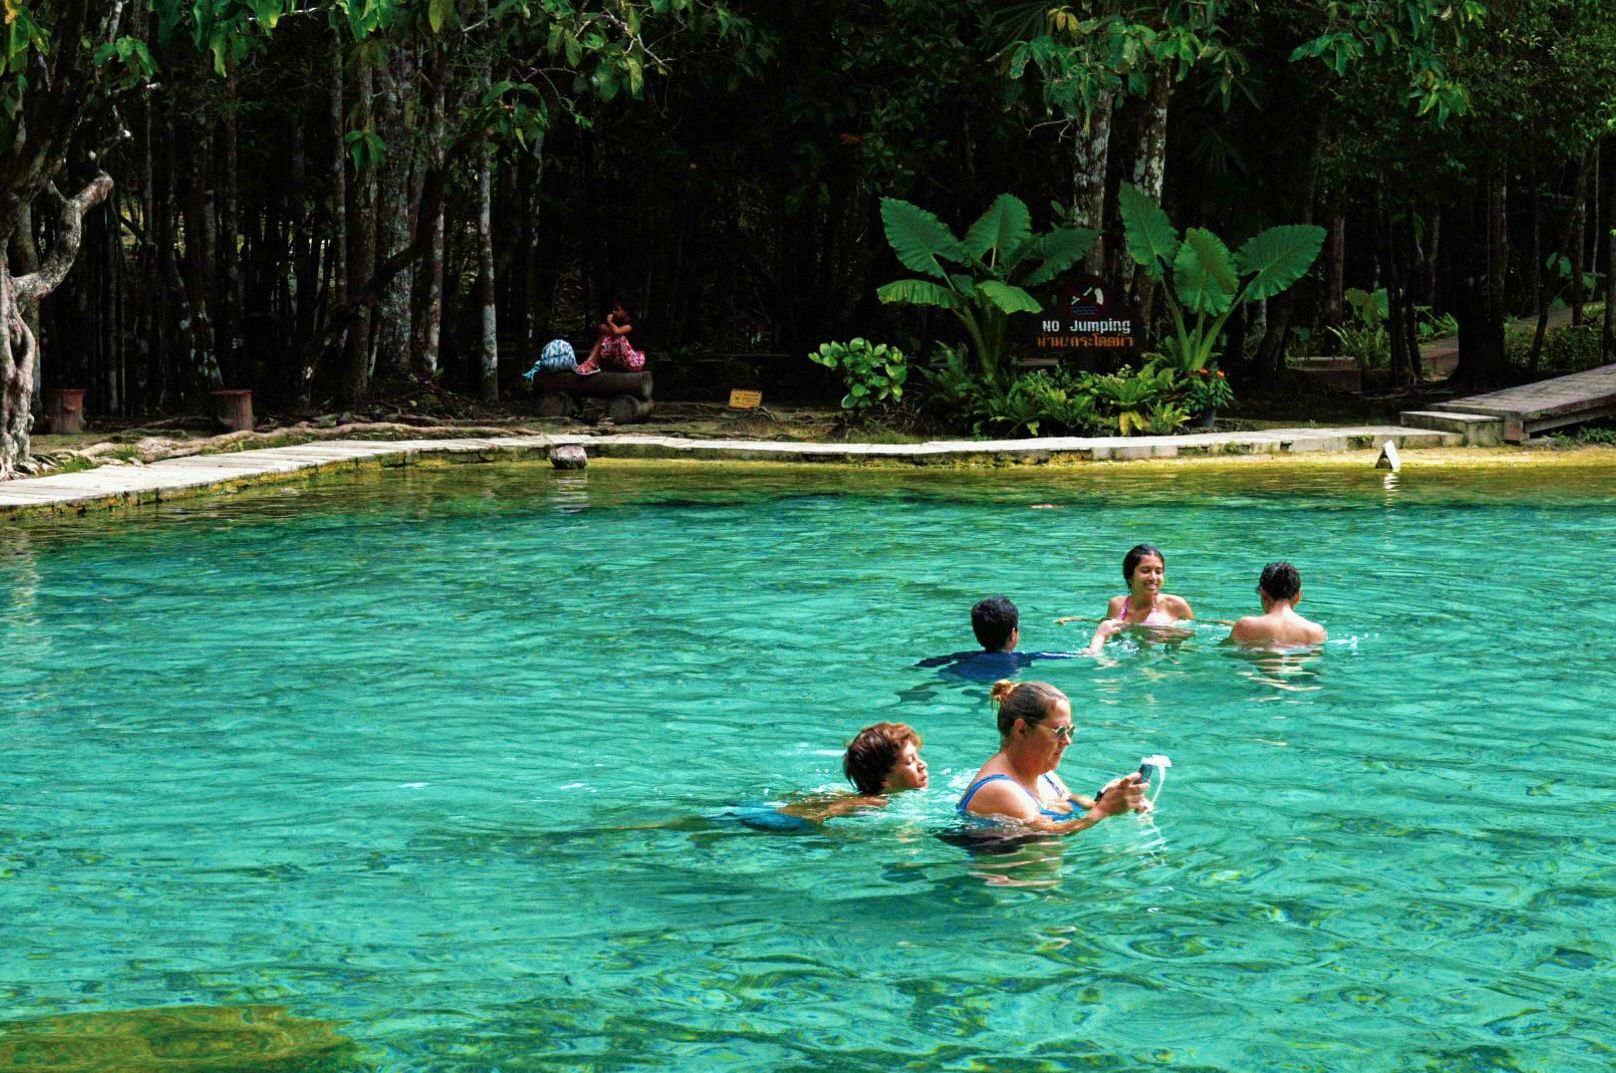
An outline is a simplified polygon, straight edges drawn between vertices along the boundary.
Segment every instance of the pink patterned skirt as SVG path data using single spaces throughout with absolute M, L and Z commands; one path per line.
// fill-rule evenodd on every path
M 633 372 L 643 369 L 645 364 L 644 352 L 636 350 L 630 345 L 626 336 L 615 336 L 603 341 L 599 355 L 600 364 L 603 368 L 621 371 Z

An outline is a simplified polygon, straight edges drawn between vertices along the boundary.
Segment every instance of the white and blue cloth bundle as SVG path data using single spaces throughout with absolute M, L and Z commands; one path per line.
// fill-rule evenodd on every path
M 522 376 L 530 381 L 537 375 L 543 373 L 570 372 L 576 369 L 577 362 L 573 347 L 565 339 L 554 339 L 545 345 L 536 363 Z

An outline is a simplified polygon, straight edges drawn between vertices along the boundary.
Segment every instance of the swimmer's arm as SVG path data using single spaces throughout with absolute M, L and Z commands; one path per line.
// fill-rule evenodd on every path
M 1177 618 L 1185 620 L 1193 620 L 1194 614 L 1189 603 L 1181 597 L 1170 595 L 1166 597 L 1169 608 Z
M 1094 807 L 1094 799 L 1073 793 L 1070 789 L 1058 775 L 1050 773 L 1048 777 L 1064 799 L 1076 804 L 1085 810 Z
M 1129 811 L 1148 813 L 1154 810 L 1152 804 L 1143 797 L 1137 772 L 1111 780 L 1100 792 L 1100 798 L 1091 800 L 1070 794 L 1068 798 L 1085 809 L 1078 818 L 1068 821 L 1056 821 L 1039 815 L 1040 823 L 1033 824 L 1055 833 L 1065 834 L 1087 829 L 1110 817 Z
M 1010 820 L 1030 828 L 1057 834 L 1065 834 L 1088 829 L 1123 808 L 1114 806 L 1102 809 L 1100 805 L 1093 805 L 1070 820 L 1055 820 L 1043 815 L 1036 804 L 1025 793 L 1007 783 L 997 782 L 982 786 L 972 798 L 968 810 L 973 815 Z M 1119 794 L 1117 798 L 1120 806 L 1122 799 Z
M 984 817 L 1010 820 L 1027 826 L 1048 829 L 1048 821 L 1025 792 L 1007 782 L 995 781 L 981 785 L 970 800 L 967 810 L 970 814 Z
M 833 798 L 792 803 L 778 808 L 781 813 L 817 823 L 864 809 L 875 808 L 885 808 L 888 804 L 888 797 L 880 795 L 844 794 Z
M 1122 629 L 1123 625 L 1119 619 L 1109 618 L 1100 623 L 1083 653 L 1089 655 L 1098 655 L 1102 649 L 1107 639 Z

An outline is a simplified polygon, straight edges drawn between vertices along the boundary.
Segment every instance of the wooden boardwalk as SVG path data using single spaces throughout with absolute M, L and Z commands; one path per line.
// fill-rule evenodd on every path
M 1616 363 L 1535 383 L 1431 405 L 1431 409 L 1444 412 L 1482 415 L 1502 419 L 1502 435 L 1505 442 L 1520 443 L 1539 433 L 1555 428 L 1616 414 Z
M 73 513 L 146 504 L 239 489 L 271 481 L 364 466 L 407 466 L 422 456 L 446 456 L 470 462 L 549 457 L 555 447 L 580 444 L 594 458 L 698 459 L 724 461 L 1001 465 L 1167 458 L 1188 456 L 1317 453 L 1378 450 L 1389 440 L 1404 448 L 1459 446 L 1465 437 L 1454 432 L 1390 426 L 1278 429 L 1128 437 L 1062 437 L 993 441 L 937 441 L 915 444 L 846 444 L 744 440 L 701 440 L 675 436 L 558 434 L 469 439 L 429 439 L 402 441 L 325 441 L 301 445 L 170 459 L 143 466 L 108 465 L 94 470 L 0 482 L 0 520 L 19 515 Z

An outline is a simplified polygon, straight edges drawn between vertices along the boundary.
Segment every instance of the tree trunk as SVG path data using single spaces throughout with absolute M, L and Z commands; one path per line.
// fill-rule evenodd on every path
M 1442 238 L 1443 212 L 1440 204 L 1433 204 L 1428 235 L 1428 240 L 1424 253 L 1424 304 L 1434 309 L 1437 303 L 1439 254 Z
M 1534 297 L 1534 308 L 1542 311 L 1548 303 L 1547 286 L 1544 276 L 1545 257 L 1542 244 L 1543 218 L 1542 206 L 1544 195 L 1536 165 L 1528 172 L 1528 211 L 1530 247 L 1523 270 L 1523 289 Z
M 1153 76 L 1147 104 L 1144 113 L 1138 154 L 1133 175 L 1134 185 L 1160 205 L 1162 197 L 1165 175 L 1167 125 L 1172 87 L 1171 72 L 1159 71 Z M 1140 267 L 1136 267 L 1133 277 L 1133 288 L 1137 299 L 1138 315 L 1147 331 L 1151 323 L 1156 283 Z
M 330 54 L 326 72 L 327 116 L 331 134 L 330 185 L 327 212 L 330 223 L 323 268 L 319 272 L 326 280 L 323 289 L 327 309 L 341 308 L 346 302 L 348 286 L 347 154 L 344 141 L 346 126 L 344 115 L 343 42 L 340 30 L 333 25 L 329 37 Z M 319 341 L 325 333 L 311 327 L 308 333 L 300 335 L 302 355 L 297 372 L 296 405 L 301 409 L 308 409 L 312 403 L 313 382 L 318 363 L 327 350 Z M 316 302 L 313 293 L 299 301 Z M 321 323 L 311 310 L 311 325 Z
M 221 181 L 215 250 L 217 254 L 217 302 L 213 303 L 215 311 L 215 353 L 223 374 L 232 386 L 248 387 L 246 372 L 239 367 L 235 342 L 240 326 L 238 321 L 244 297 L 240 252 L 240 213 L 237 104 L 233 81 L 227 84 L 220 120 L 219 133 Z
M 1330 112 L 1328 99 L 1321 96 L 1312 103 L 1317 113 L 1313 116 L 1306 152 L 1296 154 L 1296 175 L 1282 187 L 1288 195 L 1282 201 L 1282 209 L 1288 218 L 1287 223 L 1312 223 L 1319 167 L 1325 142 Z M 1255 357 L 1255 363 L 1262 376 L 1271 382 L 1285 365 L 1285 350 L 1295 308 L 1301 288 L 1300 283 L 1268 300 L 1267 327 Z
M 543 270 L 541 225 L 542 189 L 546 162 L 545 145 L 542 133 L 534 146 L 523 194 L 523 212 L 524 243 L 522 254 L 522 285 L 520 293 L 526 324 L 523 355 L 536 355 L 544 343 L 547 324 L 540 321 L 540 310 L 547 306 L 542 291 Z M 679 280 L 676 266 L 671 284 L 676 288 Z
M 195 116 L 187 126 L 188 142 L 186 187 L 182 201 L 184 237 L 180 271 L 188 317 L 182 325 L 182 337 L 188 340 L 186 378 L 205 391 L 224 387 L 217 359 L 210 306 L 213 280 L 213 249 L 216 239 L 216 219 L 210 169 L 212 139 L 207 116 Z M 200 102 L 193 102 L 193 107 L 202 109 Z
M 1339 194 L 1333 197 L 1325 250 L 1327 280 L 1322 309 L 1325 325 L 1339 328 L 1345 321 L 1344 293 L 1345 287 L 1345 267 L 1346 217 L 1343 205 L 1343 197 Z
M 12 478 L 20 465 L 28 459 L 31 445 L 30 433 L 33 417 L 30 406 L 34 383 L 35 338 L 16 306 L 15 290 L 9 267 L 9 258 L 0 258 L 0 325 L 6 330 L 0 330 L 0 481 Z
M 1605 211 L 1607 248 L 1605 302 L 1601 348 L 1603 361 L 1608 364 L 1616 361 L 1616 137 L 1606 139 L 1611 151 L 1611 166 L 1607 168 Z
M 175 172 L 173 124 L 168 107 L 156 112 L 155 102 L 146 97 L 148 147 L 156 144 L 158 151 L 148 154 L 151 171 L 145 226 L 147 237 L 143 264 L 147 273 L 145 317 L 151 328 L 148 399 L 155 408 L 164 407 L 179 390 L 174 373 L 172 347 L 175 331 L 170 298 L 184 292 L 174 285 L 178 275 L 171 271 L 175 241 L 175 218 L 171 208 L 174 203 Z
M 126 372 L 122 341 L 122 249 L 115 203 L 101 231 L 101 258 L 104 265 L 100 315 L 100 333 L 105 362 L 106 389 L 103 409 L 110 414 L 125 415 L 128 411 Z
M 135 314 L 132 408 L 145 409 L 153 405 L 154 397 L 161 391 L 161 373 L 153 361 L 160 349 L 158 345 L 159 276 L 156 270 L 152 232 L 154 225 L 154 171 L 150 140 L 150 101 L 141 105 L 141 125 L 146 137 L 140 151 L 139 179 L 139 209 L 141 231 L 134 253 L 134 270 L 138 288 L 139 304 Z
M 1408 350 L 1408 337 L 1404 324 L 1406 303 L 1403 296 L 1405 275 L 1403 259 L 1399 255 L 1396 236 L 1396 222 L 1389 213 L 1382 213 L 1380 223 L 1381 241 L 1387 267 L 1386 283 L 1388 319 L 1386 326 L 1390 351 L 1390 365 L 1394 384 L 1405 385 L 1411 381 L 1412 365 Z
M 1424 378 L 1419 342 L 1416 290 L 1420 266 L 1422 262 L 1417 233 L 1417 217 L 1414 206 L 1411 202 L 1406 207 L 1403 224 L 1398 232 L 1402 239 L 1402 262 L 1405 267 L 1403 285 L 1405 349 L 1408 360 L 1411 384 L 1419 384 Z
M 37 270 L 39 263 L 38 249 L 35 239 L 31 206 L 24 206 L 11 241 L 11 255 L 21 273 L 26 274 Z M 32 385 L 29 402 L 31 409 L 39 409 L 42 386 L 42 371 L 40 348 L 36 345 L 33 352 Z M 20 311 L 36 343 L 40 336 L 40 316 L 38 307 L 25 303 Z
M 422 204 L 417 211 L 417 227 L 426 229 L 424 262 L 415 278 L 411 348 L 411 365 L 415 374 L 425 379 L 433 379 L 438 372 L 443 303 L 445 217 L 441 198 L 435 208 Z M 428 97 L 426 107 L 426 150 L 429 167 L 441 171 L 445 165 L 447 144 L 446 105 L 447 64 L 444 50 L 432 43 L 427 68 Z
M 1529 192 L 1531 244 L 1527 272 L 1527 289 L 1533 294 L 1537 320 L 1528 356 L 1528 369 L 1533 375 L 1537 373 L 1548 326 L 1551 291 L 1545 276 L 1545 260 L 1542 241 L 1542 205 L 1543 195 L 1535 167 L 1529 175 L 1530 188 Z
M 1580 326 L 1585 321 L 1583 284 L 1586 267 L 1586 234 L 1589 172 L 1595 165 L 1595 159 L 1586 151 L 1577 165 L 1577 178 L 1574 188 L 1572 213 L 1568 237 L 1567 255 L 1571 266 L 1570 294 L 1571 324 Z
M 1455 313 L 1459 326 L 1459 364 L 1450 381 L 1458 388 L 1475 389 L 1499 384 L 1508 376 L 1504 333 L 1505 315 L 1503 283 L 1507 266 L 1507 229 L 1506 222 L 1507 173 L 1504 154 L 1496 154 L 1487 167 L 1479 195 L 1480 219 L 1471 213 L 1471 264 L 1478 270 L 1459 282 L 1456 290 Z
M 363 287 L 374 271 L 376 255 L 376 168 L 367 166 L 355 173 L 348 219 L 349 256 L 348 261 L 349 298 L 353 297 L 354 287 Z M 373 308 L 369 302 L 351 302 L 346 320 L 344 344 L 344 394 L 349 404 L 362 402 L 368 393 L 370 379 Z M 354 121 L 356 130 L 367 133 L 373 132 L 372 108 L 373 71 L 362 59 L 357 64 Z
M 1105 187 L 1110 141 L 1113 95 L 1108 92 L 1101 95 L 1092 112 L 1080 127 L 1074 123 L 1073 186 L 1073 222 L 1077 225 L 1096 229 L 1100 235 L 1084 262 L 1085 271 L 1104 278 L 1107 264 L 1107 253 L 1104 240 L 1105 224 Z
M 380 92 L 377 99 L 377 125 L 388 151 L 380 173 L 379 228 L 378 246 L 388 257 L 409 245 L 411 232 L 411 199 L 408 194 L 412 156 L 410 93 L 415 79 L 414 43 L 407 38 L 402 45 L 390 46 L 385 65 L 379 70 Z M 378 375 L 390 379 L 401 379 L 409 373 L 411 334 L 410 301 L 414 266 L 408 266 L 394 275 L 384 287 L 377 309 L 376 340 Z
M 491 142 L 485 138 L 480 148 L 477 166 L 478 192 L 478 217 L 477 230 L 479 274 L 480 338 L 479 349 L 481 398 L 488 403 L 497 402 L 499 397 L 496 297 L 497 293 L 491 225 L 493 156 Z
M 36 340 L 18 308 L 21 302 L 37 306 L 38 301 L 57 287 L 72 266 L 82 240 L 84 215 L 109 196 L 114 182 L 104 173 L 100 173 L 82 190 L 63 204 L 52 248 L 36 271 L 15 278 L 11 275 L 8 258 L 0 257 L 0 481 L 12 478 L 29 455 L 32 415 L 28 404 L 32 393 Z

